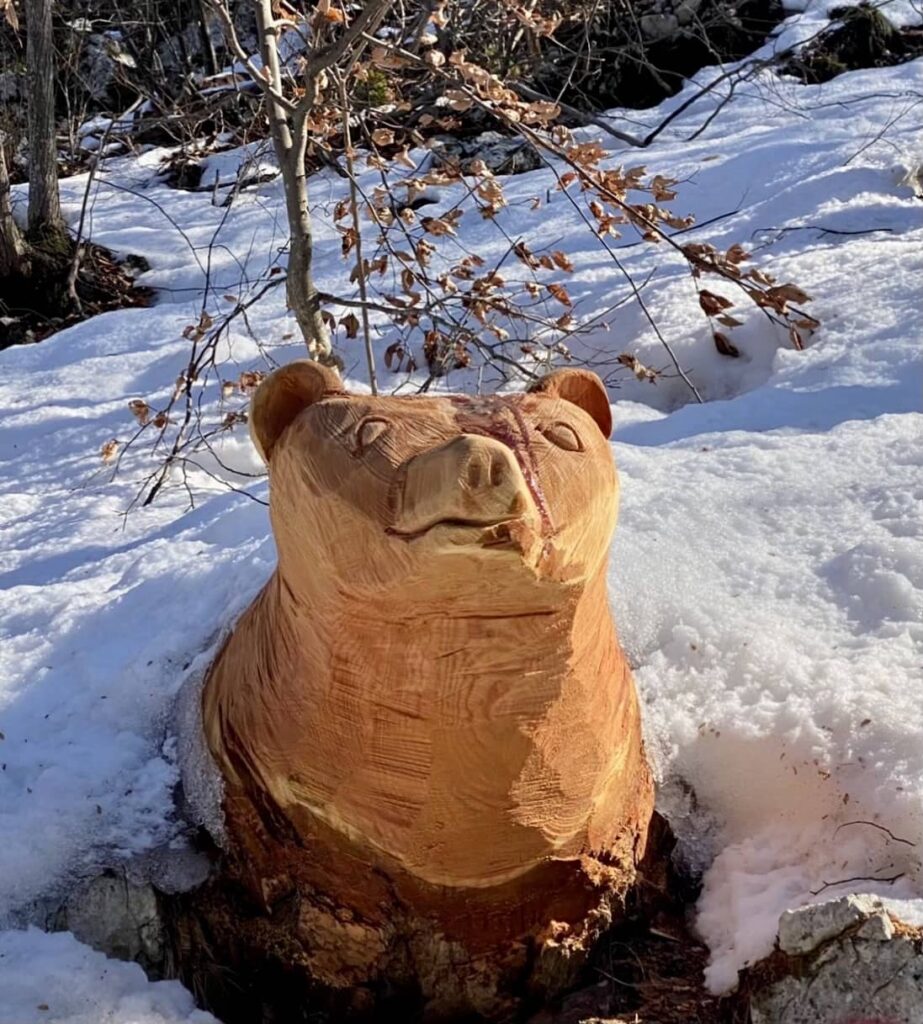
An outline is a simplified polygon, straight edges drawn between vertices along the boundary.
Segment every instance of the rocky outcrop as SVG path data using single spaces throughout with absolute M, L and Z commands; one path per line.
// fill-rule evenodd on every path
M 777 951 L 753 970 L 747 982 L 751 989 L 750 1009 L 752 1024 L 919 1024 L 923 1017 L 923 908 L 869 895 L 851 895 L 785 912 L 780 920 Z

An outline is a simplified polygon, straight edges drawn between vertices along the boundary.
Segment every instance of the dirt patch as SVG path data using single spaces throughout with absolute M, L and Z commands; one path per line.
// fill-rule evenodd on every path
M 703 972 L 707 962 L 707 950 L 689 934 L 682 919 L 659 919 L 651 928 L 613 935 L 606 953 L 596 968 L 598 979 L 595 984 L 569 995 L 557 1009 L 545 1009 L 528 1024 L 681 1024 L 737 1024 L 745 1019 L 739 998 L 718 999 L 704 989 Z
M 135 276 L 149 268 L 143 257 L 128 257 L 120 260 L 106 248 L 85 243 L 73 289 L 76 301 L 68 285 L 74 251 L 51 254 L 37 250 L 32 253 L 30 274 L 0 279 L 0 350 L 15 345 L 39 342 L 60 330 L 108 310 L 152 305 L 154 290 L 135 284 Z
M 731 1024 L 738 1019 L 738 1000 L 731 998 L 719 999 L 706 992 L 703 977 L 708 958 L 708 950 L 690 935 L 682 920 L 659 921 L 645 934 L 636 936 L 629 942 L 613 939 L 609 951 L 609 964 L 603 979 L 609 988 L 610 1016 L 637 1024 Z
M 706 992 L 703 973 L 708 961 L 708 950 L 692 933 L 689 926 L 690 912 L 700 891 L 696 882 L 678 870 L 672 857 L 675 841 L 667 823 L 656 813 L 652 822 L 650 855 L 641 867 L 642 881 L 631 896 L 625 921 L 613 928 L 603 941 L 586 972 L 583 986 L 535 1015 L 527 1024 L 744 1024 L 748 1020 L 746 999 L 736 993 L 721 999 Z
M 823 83 L 847 71 L 894 66 L 923 55 L 923 25 L 900 29 L 875 7 L 865 4 L 859 6 L 839 8 L 831 11 L 831 16 L 839 22 L 821 33 L 814 42 L 782 66 L 781 73 L 795 76 L 807 84 Z

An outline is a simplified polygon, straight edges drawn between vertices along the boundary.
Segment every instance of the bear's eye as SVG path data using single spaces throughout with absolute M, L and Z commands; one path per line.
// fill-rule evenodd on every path
M 370 417 L 362 419 L 355 429 L 354 435 L 356 452 L 360 453 L 374 442 L 387 431 L 389 425 L 388 421 L 380 418 Z
M 582 442 L 576 431 L 568 424 L 561 422 L 556 422 L 551 424 L 540 426 L 539 430 L 547 440 L 563 450 L 577 452 L 584 450 Z

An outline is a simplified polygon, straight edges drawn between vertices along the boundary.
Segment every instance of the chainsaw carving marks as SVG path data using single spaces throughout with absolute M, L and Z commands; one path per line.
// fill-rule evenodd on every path
M 554 941 L 598 931 L 608 913 L 598 909 L 631 885 L 651 814 L 653 786 L 642 753 L 637 696 L 609 612 L 605 578 L 619 490 L 608 439 L 611 412 L 602 383 L 587 371 L 558 371 L 527 393 L 489 397 L 375 397 L 347 394 L 334 372 L 304 361 L 277 370 L 257 391 L 251 409 L 251 432 L 269 467 L 271 519 L 279 556 L 278 570 L 235 629 L 207 678 L 202 709 L 209 746 L 225 778 L 231 863 L 269 908 L 278 893 L 301 892 L 304 915 L 317 917 L 319 899 L 348 907 L 350 927 L 369 930 L 358 965 L 336 954 L 338 924 L 309 928 L 326 983 L 349 984 L 393 967 L 396 930 L 442 934 L 480 965 L 481 1010 L 493 1013 L 502 944 Z M 422 969 L 428 953 L 414 954 L 422 986 L 437 1003 L 439 970 Z M 397 899 L 401 910 L 384 914 L 381 903 Z

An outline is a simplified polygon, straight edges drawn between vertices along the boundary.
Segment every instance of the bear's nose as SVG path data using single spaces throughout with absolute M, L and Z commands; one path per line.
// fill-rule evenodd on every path
M 502 486 L 511 469 L 510 451 L 501 445 L 499 451 L 494 443 L 484 444 L 473 443 L 467 455 L 467 461 L 461 477 L 463 485 L 473 492 L 483 491 Z M 475 441 L 483 440 L 476 437 Z
M 521 517 L 535 508 L 525 479 L 513 451 L 496 439 L 480 435 L 462 434 L 441 445 L 413 457 L 403 466 L 403 484 L 398 501 L 394 529 L 401 534 L 419 533 L 442 521 L 462 525 L 491 525 Z

